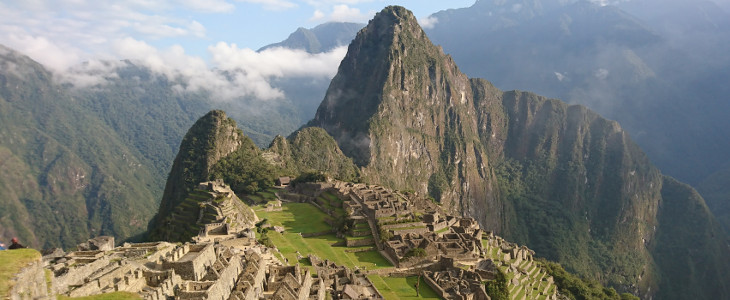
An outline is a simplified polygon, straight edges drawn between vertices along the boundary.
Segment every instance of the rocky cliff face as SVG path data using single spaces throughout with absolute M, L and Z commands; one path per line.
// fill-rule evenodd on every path
M 379 13 L 354 40 L 310 126 L 322 127 L 335 138 L 343 151 L 361 167 L 363 180 L 399 189 L 410 189 L 432 196 L 451 211 L 474 216 L 485 227 L 536 250 L 539 254 L 558 261 L 580 274 L 647 297 L 676 283 L 666 257 L 683 261 L 687 256 L 706 257 L 714 262 L 713 272 L 722 278 L 729 277 L 723 266 L 730 265 L 719 249 L 726 249 L 725 235 L 713 237 L 684 230 L 677 239 L 701 241 L 710 245 L 697 253 L 664 252 L 663 260 L 657 260 L 656 254 L 669 245 L 655 238 L 672 230 L 659 216 L 674 215 L 661 204 L 671 195 L 693 192 L 687 185 L 665 190 L 666 180 L 616 122 L 606 120 L 582 106 L 570 106 L 560 101 L 518 91 L 502 92 L 483 79 L 468 79 L 447 55 L 429 41 L 410 12 L 400 7 L 388 7 Z M 728 295 L 726 284 L 713 281 L 691 289 L 712 290 L 714 296 Z M 688 220 L 713 219 L 708 210 L 697 210 Z M 674 201 L 704 203 L 701 199 L 679 196 Z M 687 267 L 700 267 L 699 261 L 690 258 Z M 701 227 L 703 232 L 716 232 L 714 227 Z
M 150 224 L 150 238 L 164 238 L 157 236 L 155 229 L 161 227 L 163 219 L 170 215 L 175 207 L 179 205 L 200 182 L 208 181 L 212 169 L 219 160 L 238 149 L 246 138 L 241 130 L 237 128 L 235 121 L 227 117 L 224 111 L 214 110 L 199 119 L 188 131 L 180 145 L 180 149 L 175 159 L 167 181 L 164 193 L 157 214 Z
M 488 204 L 498 206 L 494 201 L 494 177 L 488 166 L 485 147 L 479 142 L 473 98 L 470 81 L 440 49 L 430 43 L 410 12 L 401 7 L 391 7 L 378 14 L 350 45 L 348 52 L 329 88 L 327 95 L 310 125 L 323 127 L 337 140 L 342 150 L 363 168 L 363 178 L 398 189 L 411 189 L 432 195 L 453 211 L 470 212 L 484 221 Z M 470 198 L 486 199 L 478 205 L 464 200 Z M 499 227 L 499 222 L 492 222 L 493 227 Z

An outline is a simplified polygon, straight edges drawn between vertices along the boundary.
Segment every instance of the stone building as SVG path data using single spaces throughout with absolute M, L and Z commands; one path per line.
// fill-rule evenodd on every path
M 328 260 L 322 260 L 316 256 L 310 255 L 309 260 L 315 268 L 319 278 L 322 282 L 324 286 L 329 287 L 331 291 L 331 295 L 333 299 L 383 299 L 382 295 L 366 275 L 352 270 L 343 266 L 339 266 Z
M 62 257 L 50 259 L 47 268 L 53 272 L 54 294 L 76 297 L 119 291 L 137 293 L 145 299 L 244 299 L 260 299 L 264 293 L 265 277 L 268 262 L 252 250 L 244 252 L 237 248 L 212 243 L 176 245 L 164 242 L 154 243 L 126 244 L 108 251 L 81 251 L 71 252 Z

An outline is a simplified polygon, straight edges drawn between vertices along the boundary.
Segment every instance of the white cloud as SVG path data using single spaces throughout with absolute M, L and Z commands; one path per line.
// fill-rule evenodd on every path
M 347 21 L 354 22 L 361 22 L 370 19 L 369 15 L 361 13 L 359 9 L 347 6 L 349 5 L 344 5 L 346 4 L 334 5 L 330 19 L 332 21 L 339 21 L 343 22 Z
M 21 31 L 16 33 L 11 33 L 5 36 L 3 43 L 12 48 L 18 50 L 25 55 L 27 55 L 40 63 L 53 69 L 60 70 L 65 69 L 77 63 L 81 57 L 80 51 L 76 50 L 66 50 L 69 48 L 57 44 L 53 41 L 41 36 L 34 36 Z M 3 27 L 0 27 L 1 32 Z
M 330 2 L 328 1 L 308 1 L 313 6 L 318 7 L 313 13 L 309 20 L 311 22 L 357 22 L 362 23 L 366 22 L 374 16 L 376 12 L 374 11 L 368 11 L 367 13 L 363 13 L 360 9 L 343 4 L 339 4 L 325 7 L 323 2 Z M 332 1 L 338 3 L 349 1 Z
M 240 48 L 235 44 L 220 42 L 209 47 L 208 50 L 212 58 L 209 66 L 202 58 L 188 55 L 181 46 L 174 46 L 164 50 L 160 50 L 144 42 L 130 38 L 126 38 L 113 41 L 113 49 L 118 56 L 128 58 L 136 64 L 148 67 L 154 73 L 183 83 L 175 89 L 181 92 L 187 91 L 192 92 L 203 90 L 211 91 L 215 100 L 230 101 L 238 98 L 249 97 L 261 100 L 272 100 L 284 97 L 284 92 L 270 85 L 271 79 L 291 77 L 333 78 L 340 63 L 347 51 L 346 47 L 340 47 L 326 53 L 311 54 L 304 51 L 281 48 L 273 48 L 260 52 L 245 48 Z M 60 76 L 64 81 L 69 82 L 78 87 L 104 85 L 108 80 L 117 76 L 115 71 L 120 65 L 109 62 L 92 61 L 69 70 Z
M 305 2 L 311 6 L 317 7 L 324 6 L 328 6 L 340 4 L 354 5 L 364 3 L 370 3 L 376 1 L 374 0 L 305 0 Z
M 344 46 L 325 53 L 311 54 L 299 49 L 294 50 L 280 47 L 272 48 L 259 52 L 245 48 L 240 48 L 235 44 L 229 44 L 221 42 L 209 48 L 212 58 L 212 62 L 215 67 L 226 71 L 243 70 L 248 73 L 267 78 L 276 77 L 298 77 L 302 76 L 323 77 L 333 77 L 339 65 L 347 50 Z
M 224 0 L 183 0 L 182 4 L 189 8 L 199 12 L 224 13 L 231 12 L 235 10 L 235 5 Z
M 418 20 L 421 27 L 422 27 L 425 29 L 431 29 L 435 27 L 435 26 L 438 22 L 439 21 L 437 17 L 433 16 L 429 16 L 429 17 L 422 18 Z
M 70 83 L 77 87 L 84 88 L 102 86 L 107 84 L 109 80 L 119 77 L 116 71 L 117 68 L 124 64 L 120 61 L 106 61 L 92 60 L 72 67 L 61 73 L 56 73 L 56 77 L 62 81 L 60 82 Z
M 122 1 L 100 0 L 91 1 L 79 0 L 36 0 L 24 1 L 0 2 L 0 43 L 15 49 L 54 69 L 64 69 L 86 60 L 111 58 L 111 45 L 113 41 L 130 37 L 141 40 L 156 40 L 170 38 L 206 38 L 206 27 L 196 20 L 175 15 L 172 10 L 191 8 L 199 9 L 204 0 L 174 0 L 158 1 L 142 0 Z M 203 11 L 225 11 L 236 7 L 224 0 L 211 0 Z
M 609 75 L 610 74 L 609 70 L 602 68 L 598 68 L 600 69 L 595 70 L 593 76 L 594 74 L 594 77 L 601 80 L 605 80 Z
M 292 77 L 330 78 L 334 76 L 340 63 L 346 52 L 346 47 L 341 47 L 327 53 L 310 54 L 300 50 L 273 48 L 259 53 L 233 44 L 222 42 L 208 46 L 209 61 L 189 53 L 173 40 L 163 40 L 177 38 L 206 38 L 206 27 L 197 20 L 182 16 L 187 8 L 209 13 L 225 13 L 236 9 L 236 3 L 246 2 L 260 5 L 267 9 L 278 10 L 296 7 L 296 1 L 282 0 L 135 0 L 123 1 L 101 0 L 34 0 L 26 1 L 0 2 L 0 42 L 25 54 L 56 71 L 60 79 L 80 87 L 102 86 L 119 75 L 115 71 L 125 64 L 119 59 L 128 59 L 139 65 L 148 67 L 157 75 L 180 81 L 177 91 L 197 91 L 203 89 L 210 90 L 217 99 L 228 100 L 245 97 L 267 100 L 282 98 L 284 94 L 269 83 L 274 79 Z M 362 0 L 322 1 L 328 7 L 316 8 L 313 18 L 331 21 L 366 21 L 374 12 L 365 13 L 347 5 L 363 2 Z
M 315 10 L 312 16 L 312 17 L 308 20 L 313 22 L 316 21 L 320 21 L 324 19 L 326 15 L 321 10 L 317 9 L 318 10 Z
M 257 4 L 261 4 L 265 9 L 270 10 L 283 10 L 297 7 L 298 5 L 294 2 L 283 0 L 236 0 L 241 2 Z

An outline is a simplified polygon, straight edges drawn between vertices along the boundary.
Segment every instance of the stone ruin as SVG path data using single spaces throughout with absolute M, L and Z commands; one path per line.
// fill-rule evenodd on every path
M 476 221 L 471 218 L 460 218 L 452 216 L 441 216 L 437 211 L 426 213 L 418 210 L 412 203 L 401 194 L 393 192 L 380 186 L 336 182 L 333 186 L 334 193 L 345 200 L 343 206 L 351 221 L 355 223 L 366 221 L 377 226 L 378 230 L 373 230 L 373 236 L 378 237 L 381 232 L 389 232 L 393 237 L 381 242 L 378 238 L 374 239 L 380 251 L 397 267 L 408 267 L 435 261 L 442 257 L 449 257 L 458 259 L 475 261 L 483 252 L 481 241 L 483 232 Z M 421 256 L 412 256 L 412 250 L 420 247 L 426 254 Z
M 242 202 L 229 187 L 220 180 L 215 181 L 201 182 L 196 188 L 189 192 L 185 199 L 173 209 L 170 215 L 166 217 L 162 225 L 156 229 L 162 239 L 169 241 L 188 241 L 194 237 L 200 242 L 210 242 L 218 238 L 229 238 L 250 227 L 257 222 L 257 218 L 253 210 Z
M 115 246 L 115 241 L 114 237 L 108 236 L 101 236 L 87 240 L 87 242 L 79 244 L 77 247 L 79 251 L 92 251 L 96 250 L 105 251 L 112 250 Z
M 366 275 L 352 270 L 343 266 L 339 266 L 328 260 L 323 260 L 313 255 L 309 255 L 309 259 L 313 267 L 316 269 L 318 276 L 325 286 L 330 287 L 333 299 L 385 299 Z
M 44 259 L 53 276 L 53 294 L 77 297 L 119 291 L 135 292 L 145 299 L 192 299 L 275 300 L 316 299 L 383 299 L 382 295 L 366 276 L 373 271 L 381 275 L 419 275 L 443 299 L 489 299 L 484 290 L 484 282 L 495 278 L 497 270 L 510 274 L 509 289 L 513 299 L 557 299 L 559 295 L 551 277 L 532 261 L 534 252 L 526 247 L 510 243 L 488 231 L 484 231 L 474 219 L 445 215 L 437 211 L 418 210 L 404 195 L 377 186 L 335 182 L 308 186 L 309 192 L 302 199 L 314 199 L 325 189 L 344 200 L 342 206 L 353 223 L 369 227 L 378 251 L 397 268 L 380 270 L 353 270 L 310 255 L 309 259 L 317 275 L 313 276 L 309 268 L 286 265 L 275 258 L 268 248 L 258 244 L 253 229 L 231 226 L 230 218 L 219 205 L 221 222 L 207 223 L 192 243 L 174 244 L 165 242 L 147 243 L 126 243 L 119 247 L 113 247 L 113 238 L 103 237 L 92 239 L 80 245 L 79 250 L 67 253 L 58 250 L 48 252 Z M 201 184 L 200 188 L 219 195 L 228 193 L 227 187 L 213 182 Z M 381 242 L 377 235 L 386 231 L 393 236 Z M 423 249 L 421 256 L 412 255 L 415 248 Z
M 145 299 L 216 299 L 247 300 L 268 299 L 283 300 L 306 299 L 325 299 L 325 294 L 328 288 L 321 280 L 315 280 L 308 270 L 301 270 L 299 266 L 285 266 L 270 257 L 266 248 L 256 244 L 246 249 L 211 243 L 177 245 L 165 242 L 157 243 L 126 243 L 122 246 L 106 251 L 73 251 L 61 257 L 49 259 L 46 268 L 52 272 L 54 294 L 72 297 L 80 297 L 119 291 L 136 293 Z
M 493 279 L 498 268 L 504 272 L 512 274 L 512 279 L 509 283 L 511 296 L 523 295 L 525 299 L 537 298 L 556 299 L 558 294 L 551 276 L 533 262 L 534 251 L 507 241 L 489 231 L 484 231 L 473 218 L 446 215 L 434 209 L 427 211 L 417 209 L 410 199 L 402 194 L 379 186 L 339 182 L 306 186 L 307 198 L 311 201 L 324 191 L 329 191 L 343 200 L 343 208 L 352 224 L 369 223 L 377 248 L 381 254 L 402 271 L 416 275 L 419 270 L 430 270 L 422 274 L 433 288 L 443 299 L 487 299 L 483 286 L 483 281 Z M 378 236 L 387 231 L 392 237 L 381 242 Z M 422 248 L 421 254 L 413 255 L 415 248 Z M 359 244 L 350 245 L 349 240 L 346 246 L 363 246 Z
M 433 265 L 432 270 L 423 271 L 422 276 L 427 284 L 443 299 L 462 299 L 485 300 L 490 299 L 485 290 L 483 282 L 495 277 L 489 275 L 496 270 L 484 270 L 480 273 L 471 270 L 467 270 L 457 267 L 454 259 L 442 257 L 439 262 Z M 482 277 L 481 273 L 488 276 Z

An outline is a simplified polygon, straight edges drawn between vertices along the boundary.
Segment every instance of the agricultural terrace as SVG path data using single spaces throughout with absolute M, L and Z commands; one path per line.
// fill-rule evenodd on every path
M 375 250 L 366 250 L 372 247 L 346 247 L 343 239 L 337 238 L 335 234 L 331 233 L 332 227 L 324 221 L 328 216 L 313 205 L 308 203 L 284 203 L 281 211 L 266 212 L 261 206 L 257 206 L 255 210 L 260 219 L 266 218 L 271 225 L 284 227 L 286 231 L 282 234 L 272 231 L 267 232 L 270 239 L 288 261 L 294 263 L 297 259 L 297 251 L 305 257 L 310 253 L 324 259 L 329 259 L 337 264 L 352 268 L 358 267 L 368 269 L 375 269 L 393 266 Z M 323 234 L 318 236 L 304 237 L 299 233 L 308 234 Z M 310 265 L 306 258 L 299 261 L 304 265 Z
M 381 293 L 385 299 L 441 299 L 428 285 L 423 278 L 420 278 L 418 297 L 416 295 L 416 283 L 419 278 L 418 276 L 402 277 L 383 277 L 376 275 L 368 275 L 368 277 L 375 286 Z
M 511 299 L 521 299 L 525 298 L 538 299 L 547 299 L 547 295 L 553 294 L 557 286 L 551 282 L 545 281 L 550 275 L 537 264 L 527 260 L 523 260 L 517 265 L 517 269 L 523 271 L 525 275 L 517 278 L 522 283 L 516 286 L 513 281 L 515 277 L 515 273 L 508 271 L 509 267 L 504 265 L 497 267 L 507 276 L 508 288 Z M 489 249 L 487 256 L 496 262 L 505 261 L 498 248 L 489 247 L 486 238 L 482 240 L 483 247 Z M 517 262 L 514 258 L 506 262 L 513 266 Z M 531 283 L 532 289 L 527 289 L 527 282 Z M 544 295 L 538 295 L 542 291 Z
M 252 195 L 247 195 L 243 196 L 243 200 L 247 203 L 252 204 L 265 204 L 270 201 L 274 201 L 277 200 L 275 193 L 281 190 L 277 188 L 271 187 L 259 192 Z

